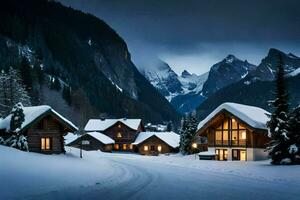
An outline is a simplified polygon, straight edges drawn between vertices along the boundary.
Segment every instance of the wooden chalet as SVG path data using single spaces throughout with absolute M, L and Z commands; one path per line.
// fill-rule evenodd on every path
M 65 152 L 64 145 L 64 136 L 69 132 L 73 132 L 78 130 L 76 126 L 68 120 L 63 117 L 49 106 L 44 105 L 40 106 L 24 107 L 23 109 L 25 117 L 25 121 L 22 123 L 21 128 L 17 131 L 27 137 L 29 151 L 34 152 L 49 154 L 55 153 L 56 154 Z M 7 138 L 11 136 L 10 125 L 11 115 L 8 115 L 6 118 L 0 121 L 0 134 L 3 138 Z
M 114 140 L 107 136 L 99 132 L 88 132 L 84 134 L 67 144 L 67 146 L 73 146 L 71 147 L 81 148 L 86 151 L 99 150 L 103 152 L 112 152 L 113 146 L 115 142 Z
M 113 149 L 115 151 L 134 151 L 133 147 L 132 143 L 133 143 L 140 132 L 144 131 L 144 127 L 141 119 L 128 119 L 125 118 L 121 119 L 90 119 L 84 128 L 85 132 L 100 132 L 114 140 L 115 142 Z
M 141 132 L 133 144 L 138 153 L 142 154 L 143 155 L 154 155 L 163 154 L 167 153 L 178 152 L 180 136 L 179 138 L 179 135 L 173 132 Z
M 211 154 L 203 152 L 202 155 L 216 155 L 216 160 L 235 160 L 250 161 L 267 159 L 268 155 L 265 151 L 266 144 L 270 141 L 267 135 L 268 130 L 266 126 L 268 112 L 260 108 L 251 106 L 234 103 L 224 103 L 217 108 L 209 115 L 205 119 L 199 123 L 197 134 L 201 136 L 206 136 L 207 140 L 208 150 Z

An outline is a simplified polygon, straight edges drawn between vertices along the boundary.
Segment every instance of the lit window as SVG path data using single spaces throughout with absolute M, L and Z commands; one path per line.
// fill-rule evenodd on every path
M 144 147 L 144 151 L 148 151 L 148 146 L 145 145 Z
M 41 138 L 41 149 L 44 150 L 50 150 L 51 149 L 50 138 Z
M 115 150 L 119 150 L 119 144 L 115 144 L 114 146 Z
M 122 138 L 122 135 L 119 131 L 117 134 L 117 138 Z
M 160 153 L 162 150 L 162 146 L 160 144 L 157 148 Z
M 132 151 L 133 148 L 133 145 L 131 143 L 129 147 Z
M 243 131 L 242 133 L 242 137 L 240 138 L 245 139 L 246 139 L 246 131 Z
M 237 121 L 234 119 L 232 119 L 232 127 L 230 128 L 235 129 L 239 128 L 238 127 Z
M 127 145 L 125 144 L 123 144 L 123 150 L 126 150 L 127 149 Z
M 119 123 L 118 128 L 121 128 L 121 124 L 120 125 Z

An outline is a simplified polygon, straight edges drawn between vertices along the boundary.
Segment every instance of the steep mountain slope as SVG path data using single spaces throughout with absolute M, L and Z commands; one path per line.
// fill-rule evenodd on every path
M 59 79 L 62 84 L 66 84 L 72 88 L 72 98 L 77 94 L 77 99 L 82 97 L 83 105 L 88 104 L 88 113 L 86 118 L 95 117 L 101 113 L 112 116 L 119 117 L 140 117 L 147 121 L 163 121 L 172 120 L 177 121 L 179 116 L 169 103 L 160 95 L 138 71 L 132 62 L 125 42 L 119 37 L 115 31 L 102 21 L 91 15 L 65 7 L 58 3 L 52 1 L 42 0 L 27 0 L 26 2 L 19 0 L 7 0 L 2 3 L 0 10 L 0 57 L 1 67 L 4 69 L 11 65 L 18 65 L 24 56 L 27 58 L 31 65 L 39 63 L 47 77 L 53 77 Z M 68 117 L 81 124 L 87 119 L 75 119 L 72 115 Z M 51 102 L 52 106 L 59 107 L 60 102 Z M 71 104 L 68 110 L 76 110 L 76 106 Z M 40 103 L 49 102 L 42 99 Z
M 300 58 L 290 53 L 287 54 L 279 50 L 272 48 L 271 48 L 268 53 L 268 54 L 261 62 L 257 69 L 251 72 L 247 78 L 247 80 L 266 80 L 270 81 L 274 79 L 276 74 L 276 70 L 279 59 L 280 54 L 281 55 L 283 63 L 284 63 L 285 70 L 287 74 L 292 72 L 297 69 L 300 68 Z
M 275 83 L 272 81 L 257 81 L 253 83 L 248 85 L 244 83 L 242 79 L 240 82 L 230 85 L 218 91 L 214 94 L 205 100 L 197 109 L 197 114 L 200 120 L 204 118 L 211 112 L 220 105 L 225 102 L 232 102 L 261 107 L 269 111 L 271 111 L 267 101 L 275 99 L 273 94 Z M 300 104 L 300 90 L 299 86 L 300 82 L 300 73 L 299 75 L 287 78 L 288 87 L 291 101 L 290 107 L 292 108 Z
M 171 68 L 168 64 L 160 60 L 157 65 L 150 68 L 146 68 L 140 69 L 141 72 L 156 89 L 174 106 L 178 111 L 182 113 L 189 112 L 193 110 L 202 102 L 205 97 L 201 96 L 200 94 L 203 85 L 207 78 L 208 73 L 199 76 L 195 74 L 191 74 L 186 70 L 182 72 L 181 76 L 178 76 Z
M 211 95 L 220 89 L 238 81 L 242 79 L 252 71 L 256 68 L 256 66 L 247 62 L 248 61 L 243 61 L 239 59 L 232 55 L 228 55 L 226 58 L 221 61 L 222 62 L 217 63 L 211 67 L 207 81 L 204 83 L 202 92 L 204 96 L 209 96 Z
M 299 64 L 300 58 L 290 53 L 285 55 L 285 53 L 275 49 L 270 49 L 268 54 L 262 61 L 260 65 L 256 69 L 252 71 L 244 78 L 238 82 L 230 85 L 218 91 L 214 94 L 208 97 L 197 109 L 197 113 L 200 119 L 203 118 L 211 112 L 215 108 L 221 104 L 225 102 L 233 102 L 240 103 L 257 106 L 269 110 L 268 101 L 274 99 L 273 93 L 275 84 L 274 81 L 275 76 L 280 54 L 282 55 L 282 59 L 285 70 L 291 102 L 291 108 L 300 104 L 300 66 Z

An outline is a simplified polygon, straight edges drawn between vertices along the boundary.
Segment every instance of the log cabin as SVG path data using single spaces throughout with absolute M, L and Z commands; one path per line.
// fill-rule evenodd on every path
M 268 154 L 265 150 L 266 145 L 270 140 L 267 135 L 268 131 L 266 124 L 268 120 L 267 114 L 270 114 L 263 109 L 257 107 L 234 103 L 224 103 L 218 107 L 203 120 L 199 124 L 197 133 L 198 135 L 207 137 L 208 152 L 213 153 L 209 155 L 215 155 L 217 160 L 231 160 L 250 161 L 263 160 L 268 158 Z
M 113 146 L 115 142 L 114 140 L 107 136 L 99 132 L 88 132 L 80 136 L 74 140 L 67 144 L 67 146 L 71 146 L 77 148 L 81 148 L 86 151 L 99 150 L 103 152 L 112 152 Z M 85 141 L 86 143 L 82 142 Z
M 64 136 L 69 132 L 73 132 L 79 129 L 71 122 L 58 113 L 49 106 L 45 105 L 41 106 L 23 107 L 25 119 L 20 128 L 17 132 L 22 134 L 27 137 L 28 147 L 30 152 L 35 152 L 47 154 L 57 154 L 65 152 L 64 145 Z M 3 138 L 7 138 L 11 136 L 10 125 L 11 118 L 11 114 L 7 116 L 7 117 L 0 121 L 0 134 Z
M 90 119 L 86 125 L 84 129 L 85 132 L 100 132 L 114 140 L 115 142 L 113 149 L 115 151 L 134 151 L 132 143 L 133 143 L 140 132 L 144 131 L 144 127 L 141 119 L 129 119 L 124 118 L 120 119 Z
M 143 155 L 154 155 L 163 154 L 167 153 L 178 152 L 179 146 L 180 136 L 177 134 L 173 132 L 140 132 L 138 136 L 133 144 L 138 153 L 142 154 Z

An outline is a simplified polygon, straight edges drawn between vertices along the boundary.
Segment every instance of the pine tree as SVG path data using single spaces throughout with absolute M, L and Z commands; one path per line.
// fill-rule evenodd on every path
M 23 111 L 23 107 L 22 103 L 19 103 L 15 105 L 12 110 L 11 113 L 12 117 L 11 115 L 10 127 L 10 131 L 13 132 L 17 132 L 17 129 L 21 128 L 21 126 L 25 119 L 25 116 Z
M 23 57 L 21 63 L 20 68 L 20 72 L 23 83 L 26 87 L 26 89 L 28 92 L 32 90 L 33 82 L 32 78 L 33 74 L 33 71 L 28 61 L 25 57 Z
M 65 85 L 64 85 L 63 89 L 62 96 L 69 106 L 70 104 L 71 106 L 71 99 L 72 101 L 71 96 L 71 88 L 69 86 Z
M 180 135 L 180 153 L 181 151 L 184 155 L 186 152 L 186 137 L 188 125 L 187 118 L 188 117 L 184 116 L 181 121 L 181 125 L 179 133 Z
M 173 125 L 172 121 L 169 121 L 167 125 L 167 128 L 166 128 L 168 132 L 173 131 Z
M 25 116 L 23 110 L 23 106 L 20 102 L 13 107 L 13 108 L 11 112 L 10 131 L 11 135 L 12 134 L 4 143 L 5 145 L 16 148 L 22 150 L 28 151 L 28 147 L 27 138 L 19 132 L 20 127 L 21 129 L 22 124 L 25 120 Z
M 8 111 L 10 108 L 8 100 L 8 92 L 6 87 L 8 79 L 8 76 L 4 73 L 3 69 L 0 74 L 0 118 L 3 117 L 5 117 L 8 113 Z
M 193 153 L 192 143 L 195 141 L 195 136 L 197 129 L 197 125 L 198 125 L 196 117 L 194 113 L 190 114 L 188 116 L 184 118 L 183 123 L 180 134 L 180 148 L 181 152 L 185 154 L 189 154 Z
M 289 117 L 289 132 L 288 137 L 290 138 L 291 144 L 288 149 L 290 154 L 291 154 L 291 158 L 292 164 L 300 164 L 300 104 L 298 107 L 293 110 Z
M 290 139 L 288 136 L 288 128 L 289 130 L 288 123 L 288 95 L 286 91 L 285 79 L 284 74 L 284 68 L 281 55 L 280 54 L 278 68 L 276 78 L 276 93 L 275 91 L 276 99 L 273 101 L 271 101 L 271 105 L 273 106 L 274 110 L 272 114 L 270 115 L 270 119 L 267 124 L 269 131 L 269 137 L 271 138 L 271 142 L 268 145 L 267 149 L 272 160 L 271 164 L 287 164 L 291 163 L 289 151 L 290 143 Z

